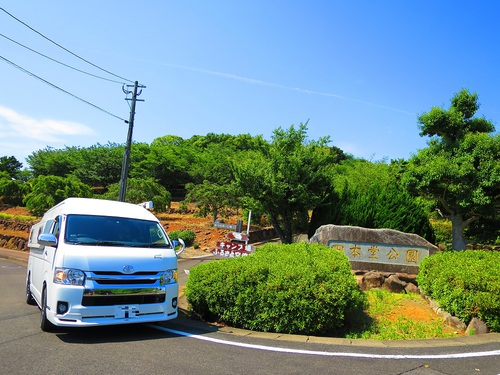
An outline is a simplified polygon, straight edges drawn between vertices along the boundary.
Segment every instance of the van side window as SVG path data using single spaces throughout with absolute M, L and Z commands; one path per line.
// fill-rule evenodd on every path
M 30 231 L 30 233 L 29 242 L 31 243 L 35 242 L 35 239 L 36 227 L 32 227 Z
M 53 224 L 55 220 L 53 219 L 49 219 L 51 220 L 47 220 L 43 228 L 42 233 L 52 233 L 51 230 Z
M 55 234 L 53 235 L 57 238 L 59 238 L 60 228 L 61 217 L 59 216 L 54 219 L 53 222 L 53 224 L 51 228 L 50 233 Z

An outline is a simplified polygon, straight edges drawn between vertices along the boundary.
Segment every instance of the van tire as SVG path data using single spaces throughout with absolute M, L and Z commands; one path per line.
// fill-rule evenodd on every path
M 40 328 L 45 332 L 51 332 L 54 330 L 55 326 L 48 320 L 47 315 L 47 294 L 45 286 L 43 289 L 41 301 L 40 314 Z
M 27 278 L 26 293 L 26 303 L 29 305 L 35 305 L 37 304 L 35 300 L 32 295 L 30 288 L 30 277 L 29 274 Z

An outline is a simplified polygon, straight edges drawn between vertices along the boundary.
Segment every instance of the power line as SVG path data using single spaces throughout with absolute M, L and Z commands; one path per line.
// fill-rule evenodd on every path
M 18 69 L 27 74 L 37 79 L 58 90 L 78 100 L 83 102 L 88 105 L 122 121 L 128 124 L 128 121 L 108 111 L 77 96 L 61 88 L 25 69 L 9 60 L 2 56 L 0 56 L 0 60 L 1 59 Z
M 114 83 L 124 84 L 123 83 L 123 82 L 109 79 L 89 73 L 59 61 L 39 52 L 8 37 L 0 33 L 0 36 L 26 49 L 50 60 L 66 67 L 87 75 L 100 79 Z
M 4 9 L 4 8 L 0 7 L 0 11 L 1 10 L 14 19 L 23 25 L 39 35 L 50 42 L 67 52 L 81 60 L 111 75 L 126 81 L 133 83 L 134 81 L 125 78 L 115 74 L 107 70 L 102 68 L 95 64 L 83 58 L 47 37 L 24 22 L 19 19 Z

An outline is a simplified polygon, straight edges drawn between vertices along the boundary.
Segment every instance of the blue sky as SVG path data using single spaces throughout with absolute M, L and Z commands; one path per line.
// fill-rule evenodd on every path
M 134 140 L 148 143 L 164 135 L 176 135 L 186 139 L 194 135 L 218 133 L 262 135 L 269 140 L 274 129 L 308 121 L 308 136 L 312 141 L 330 135 L 331 144 L 355 156 L 373 160 L 408 158 L 426 145 L 427 139 L 419 136 L 417 116 L 435 106 L 448 107 L 452 96 L 463 87 L 478 93 L 481 106 L 477 113 L 497 125 L 500 114 L 500 22 L 500 1 L 330 1 L 262 0 L 248 1 L 210 0 L 172 1 L 88 0 L 84 2 L 3 0 L 0 7 L 32 28 L 84 59 L 122 78 L 117 78 L 84 62 L 51 43 L 4 12 L 0 10 L 0 156 L 14 156 L 23 163 L 28 155 L 39 149 L 126 142 L 128 126 L 121 119 L 129 119 L 129 105 L 122 90 L 125 79 L 145 85 L 136 108 Z M 65 67 L 20 46 L 16 42 L 77 69 L 118 82 L 99 79 Z M 106 111 L 101 111 L 35 78 L 33 74 Z

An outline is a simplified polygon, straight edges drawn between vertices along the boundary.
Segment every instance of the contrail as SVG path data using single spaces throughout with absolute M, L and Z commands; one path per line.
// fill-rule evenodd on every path
M 393 111 L 413 116 L 415 116 L 415 113 L 388 106 L 378 104 L 358 99 L 346 97 L 344 96 L 332 93 L 318 91 L 283 85 L 237 75 L 221 72 L 204 69 L 188 66 L 151 61 L 143 61 L 145 62 L 169 67 L 179 69 L 192 71 L 222 77 L 247 83 L 283 89 L 313 95 L 335 98 L 341 100 L 353 102 L 369 106 Z

